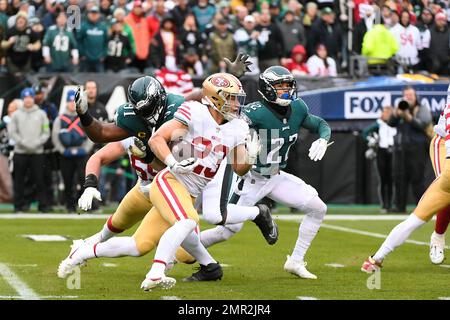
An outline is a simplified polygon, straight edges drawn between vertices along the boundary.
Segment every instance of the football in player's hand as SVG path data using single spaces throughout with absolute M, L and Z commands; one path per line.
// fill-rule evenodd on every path
M 173 155 L 178 162 L 190 158 L 197 158 L 194 146 L 190 143 L 186 141 L 182 140 L 177 140 L 169 142 L 169 147 Z

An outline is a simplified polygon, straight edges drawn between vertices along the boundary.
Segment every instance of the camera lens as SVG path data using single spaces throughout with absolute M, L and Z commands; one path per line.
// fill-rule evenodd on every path
M 403 100 L 399 102 L 398 107 L 401 110 L 407 110 L 409 107 L 409 103 L 407 101 Z

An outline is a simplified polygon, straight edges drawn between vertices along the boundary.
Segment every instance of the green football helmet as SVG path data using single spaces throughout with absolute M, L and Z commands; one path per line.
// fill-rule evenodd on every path
M 167 97 L 165 90 L 161 84 L 156 78 L 149 76 L 144 76 L 135 80 L 128 88 L 128 99 L 133 106 L 136 114 L 142 117 L 150 126 L 155 126 L 158 120 L 163 114 L 165 110 Z
M 294 94 L 296 93 L 296 80 L 292 74 L 289 70 L 283 67 L 279 66 L 274 66 L 267 68 L 264 72 L 260 74 L 258 86 L 260 87 L 258 91 L 266 101 L 283 106 L 288 106 L 294 98 Z M 289 93 L 285 93 L 279 96 L 275 85 L 282 83 L 289 85 Z

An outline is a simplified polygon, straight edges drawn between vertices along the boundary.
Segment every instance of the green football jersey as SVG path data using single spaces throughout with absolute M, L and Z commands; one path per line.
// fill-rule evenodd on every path
M 130 136 L 134 136 L 138 138 L 147 145 L 148 141 L 152 134 L 153 129 L 147 124 L 143 118 L 135 114 L 133 106 L 129 103 L 125 103 L 118 108 L 115 115 L 115 124 L 119 127 L 125 130 L 130 133 Z M 162 124 L 172 119 L 174 114 L 178 108 L 185 100 L 183 96 L 172 94 L 168 94 L 167 101 L 167 107 Z M 146 149 L 150 151 L 150 148 Z
M 250 129 L 258 132 L 262 147 L 257 162 L 251 169 L 265 176 L 271 176 L 276 174 L 287 166 L 288 155 L 290 147 L 296 142 L 300 128 L 304 127 L 314 132 L 318 132 L 321 138 L 329 140 L 331 131 L 327 123 L 321 118 L 311 115 L 304 101 L 300 99 L 295 99 L 290 104 L 288 112 L 283 116 L 270 109 L 264 102 L 260 101 L 251 103 L 246 105 L 243 110 L 243 116 L 248 121 Z
M 50 49 L 50 53 L 52 60 L 51 66 L 55 69 L 60 69 L 69 65 L 71 60 L 71 50 L 77 48 L 77 43 L 74 35 L 70 30 L 66 29 L 62 29 L 58 28 L 54 25 L 49 28 L 45 35 L 43 42 L 44 46 L 48 46 Z

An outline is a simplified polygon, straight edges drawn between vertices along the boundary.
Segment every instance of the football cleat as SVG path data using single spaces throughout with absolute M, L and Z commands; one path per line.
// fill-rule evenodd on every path
M 82 260 L 82 261 L 73 258 L 73 256 L 80 248 L 85 243 L 84 240 L 80 239 L 78 240 L 74 240 L 69 254 L 68 257 L 61 262 L 58 268 L 57 274 L 59 278 L 65 278 L 69 275 L 73 273 L 74 269 L 79 266 L 85 266 L 86 262 Z
M 223 272 L 222 268 L 219 263 L 211 263 L 207 265 L 200 265 L 197 272 L 193 273 L 190 277 L 185 278 L 182 280 L 186 282 L 201 281 L 212 281 L 221 280 L 222 276 L 223 276 Z
M 307 263 L 303 261 L 296 261 L 293 259 L 288 255 L 287 260 L 284 266 L 284 270 L 297 276 L 301 278 L 308 279 L 317 279 L 317 276 L 309 272 L 306 268 Z
M 430 242 L 430 259 L 433 264 L 440 264 L 444 261 L 445 257 L 445 252 L 444 254 L 445 246 L 445 237 L 443 236 L 437 236 L 433 231 Z
M 361 268 L 361 271 L 368 273 L 372 273 L 380 270 L 382 267 L 381 263 L 376 261 L 370 256 L 364 261 L 364 262 Z
M 165 290 L 166 290 L 170 289 L 175 286 L 176 283 L 176 279 L 169 277 L 164 276 L 155 279 L 147 278 L 142 282 L 141 287 L 144 291 L 149 291 L 154 288 L 159 287 L 160 287 Z
M 263 204 L 257 204 L 256 206 L 259 208 L 260 212 L 253 221 L 259 228 L 263 235 L 269 245 L 272 245 L 276 243 L 278 239 L 278 227 L 271 215 L 270 209 L 267 205 Z

